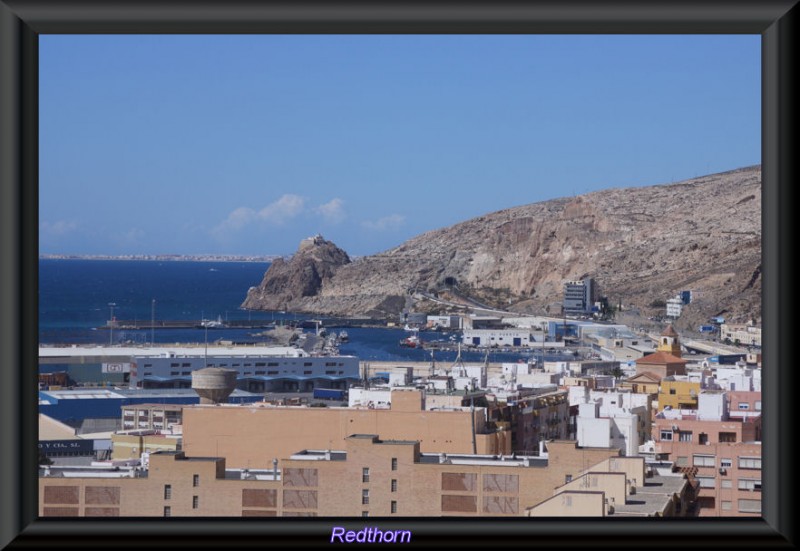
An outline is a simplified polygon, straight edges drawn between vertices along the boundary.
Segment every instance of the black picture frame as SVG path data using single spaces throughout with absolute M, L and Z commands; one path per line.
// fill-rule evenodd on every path
M 329 546 L 331 526 L 364 527 L 360 519 L 295 519 L 257 520 L 175 519 L 55 520 L 38 518 L 36 391 L 38 331 L 38 34 L 240 34 L 244 33 L 315 34 L 515 34 L 760 34 L 762 38 L 762 201 L 764 412 L 763 518 L 603 520 L 536 519 L 371 519 L 368 525 L 413 531 L 412 543 L 448 547 L 482 547 L 490 545 L 549 548 L 570 547 L 674 548 L 679 545 L 737 548 L 794 547 L 794 473 L 790 460 L 795 416 L 791 410 L 795 363 L 789 355 L 795 297 L 791 266 L 795 220 L 792 196 L 796 126 L 793 52 L 797 27 L 796 0 L 760 2 L 756 0 L 638 1 L 442 1 L 276 1 L 80 0 L 0 0 L 0 435 L 0 548 L 141 547 L 153 544 L 196 548 Z

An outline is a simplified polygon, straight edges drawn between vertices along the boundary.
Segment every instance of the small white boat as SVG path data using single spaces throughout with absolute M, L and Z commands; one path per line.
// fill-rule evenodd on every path
M 228 327 L 221 319 L 221 316 L 218 316 L 217 320 L 213 320 L 203 319 L 200 323 L 199 328 L 215 329 Z

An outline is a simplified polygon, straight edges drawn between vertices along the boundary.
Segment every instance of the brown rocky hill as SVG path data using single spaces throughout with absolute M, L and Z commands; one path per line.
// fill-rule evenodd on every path
M 306 256 L 322 244 L 307 243 L 290 261 L 269 269 L 261 286 L 251 289 L 243 306 L 250 308 L 279 309 L 334 315 L 390 317 L 411 306 L 411 293 L 415 290 L 436 293 L 454 285 L 459 293 L 510 311 L 559 315 L 564 281 L 590 276 L 596 279 L 600 294 L 607 296 L 612 305 L 622 304 L 625 310 L 638 309 L 645 315 L 664 314 L 663 307 L 649 308 L 682 290 L 693 289 L 695 298 L 676 326 L 694 326 L 721 312 L 730 320 L 760 319 L 761 295 L 761 166 L 754 166 L 671 184 L 622 189 L 613 189 L 506 209 L 420 235 L 385 252 L 348 262 L 340 260 L 310 269 Z

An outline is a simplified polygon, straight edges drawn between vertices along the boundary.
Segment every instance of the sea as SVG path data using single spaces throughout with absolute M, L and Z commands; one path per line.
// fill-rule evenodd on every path
M 51 345 L 87 344 L 170 345 L 227 340 L 237 342 L 263 342 L 259 335 L 264 329 L 236 328 L 209 329 L 195 328 L 117 329 L 111 332 L 106 328 L 109 319 L 141 321 L 148 323 L 152 320 L 186 321 L 188 325 L 199 324 L 204 319 L 228 321 L 239 320 L 260 321 L 266 324 L 298 323 L 316 317 L 301 313 L 247 310 L 240 308 L 249 288 L 260 283 L 270 263 L 252 262 L 58 259 L 39 259 L 39 343 Z M 448 362 L 456 360 L 457 352 L 453 350 L 405 348 L 399 342 L 411 334 L 400 327 L 330 327 L 335 331 L 346 330 L 350 341 L 340 344 L 340 354 L 355 356 L 364 361 L 391 361 L 402 360 Z M 428 343 L 449 344 L 461 338 L 460 333 L 419 331 L 420 340 Z M 488 362 L 528 361 L 530 353 L 513 353 L 493 350 L 488 352 Z M 460 358 L 467 363 L 487 360 L 486 352 L 464 349 Z M 545 355 L 543 359 L 564 359 L 558 356 Z

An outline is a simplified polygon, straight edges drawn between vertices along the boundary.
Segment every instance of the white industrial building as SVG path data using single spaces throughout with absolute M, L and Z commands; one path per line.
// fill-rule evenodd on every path
M 666 316 L 670 318 L 676 319 L 680 317 L 684 303 L 684 302 L 680 295 L 677 295 L 674 297 L 666 300 Z
M 437 327 L 445 329 L 460 329 L 462 324 L 461 321 L 461 316 L 455 315 L 427 315 L 427 325 L 434 328 Z
M 484 347 L 532 347 L 536 342 L 534 335 L 528 329 L 464 329 L 462 338 L 463 343 L 469 346 Z

